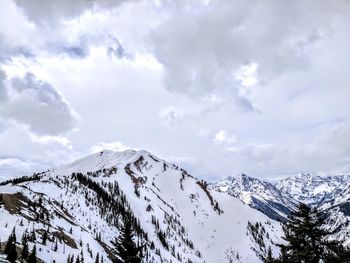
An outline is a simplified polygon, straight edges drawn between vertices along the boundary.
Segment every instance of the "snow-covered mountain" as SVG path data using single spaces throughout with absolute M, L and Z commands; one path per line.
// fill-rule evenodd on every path
M 224 192 L 241 200 L 246 204 L 262 212 L 274 220 L 285 221 L 290 213 L 295 209 L 297 202 L 284 193 L 277 189 L 276 186 L 271 183 L 242 174 L 235 177 L 228 177 L 227 179 L 211 184 L 212 188 L 220 192 Z
M 299 175 L 281 180 L 276 186 L 280 191 L 288 195 L 298 201 L 306 203 L 324 212 L 327 216 L 327 222 L 325 227 L 329 229 L 334 233 L 333 238 L 344 241 L 348 245 L 350 245 L 350 176 L 348 175 L 324 176 L 324 177 L 314 174 L 299 174 Z
M 300 174 L 283 179 L 274 184 L 248 176 L 243 174 L 236 177 L 228 177 L 227 179 L 217 182 L 211 184 L 212 189 L 229 194 L 240 199 L 244 203 L 262 212 L 272 219 L 282 220 L 286 220 L 289 213 L 294 210 L 299 202 L 302 202 L 311 205 L 327 215 L 327 222 L 325 226 L 333 232 L 332 238 L 343 241 L 347 244 L 350 244 L 350 175 L 322 176 L 314 174 Z
M 1 241 L 6 240 L 14 227 L 18 241 L 27 232 L 30 250 L 36 243 L 38 257 L 45 262 L 66 262 L 68 257 L 83 257 L 85 262 L 94 262 L 98 253 L 100 262 L 115 262 L 111 242 L 118 234 L 125 215 L 132 217 L 137 236 L 137 243 L 145 245 L 143 262 L 237 262 L 252 263 L 261 262 L 260 255 L 265 255 L 270 245 L 274 253 L 278 251 L 274 246 L 282 234 L 280 224 L 224 192 L 216 191 L 205 182 L 197 179 L 184 170 L 145 151 L 129 151 L 119 152 L 103 151 L 66 165 L 27 177 L 20 178 L 0 184 L 0 233 Z M 275 189 L 271 188 L 271 199 Z M 22 246 L 18 243 L 19 251 Z
M 332 199 L 332 195 L 334 191 L 338 191 L 342 189 L 346 184 L 350 183 L 350 176 L 344 175 L 333 176 L 329 176 L 323 177 L 316 174 L 306 174 L 300 173 L 300 174 L 283 179 L 278 182 L 276 186 L 280 191 L 301 202 L 312 205 L 318 205 L 325 202 L 327 198 L 327 200 Z

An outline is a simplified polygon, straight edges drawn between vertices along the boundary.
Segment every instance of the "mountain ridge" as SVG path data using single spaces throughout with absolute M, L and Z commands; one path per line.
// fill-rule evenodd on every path
M 271 246 L 275 255 L 279 249 L 275 246 L 281 235 L 280 224 L 271 220 L 262 213 L 243 204 L 239 200 L 224 193 L 213 191 L 205 181 L 199 180 L 177 165 L 166 162 L 146 151 L 127 151 L 121 152 L 103 151 L 62 166 L 28 177 L 19 178 L 0 184 L 0 193 L 3 197 L 4 203 L 0 205 L 3 220 L 0 229 L 0 233 L 3 240 L 7 238 L 14 226 L 19 240 L 25 231 L 36 233 L 37 239 L 29 242 L 30 249 L 35 243 L 38 249 L 38 256 L 46 261 L 66 262 L 67 256 L 77 256 L 84 254 L 84 262 L 94 262 L 97 252 L 107 262 L 113 261 L 113 257 L 111 240 L 117 236 L 125 214 L 133 218 L 137 232 L 136 242 L 146 243 L 143 262 L 241 262 L 254 263 L 259 262 Z M 41 239 L 44 231 L 48 232 L 49 244 L 44 245 Z M 228 224 L 233 234 L 226 233 Z M 57 251 L 52 250 L 53 244 L 57 244 Z

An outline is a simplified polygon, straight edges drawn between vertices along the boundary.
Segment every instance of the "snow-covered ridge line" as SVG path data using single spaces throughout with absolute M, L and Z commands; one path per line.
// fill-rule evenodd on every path
M 29 241 L 29 249 L 36 243 L 38 256 L 46 262 L 66 262 L 68 257 L 83 257 L 85 262 L 95 262 L 98 255 L 100 261 L 109 262 L 113 261 L 113 246 L 111 242 L 119 233 L 125 211 L 129 211 L 137 230 L 137 242 L 146 243 L 143 262 L 244 262 L 251 263 L 261 262 L 261 256 L 265 255 L 270 246 L 276 254 L 278 251 L 274 244 L 278 241 L 281 234 L 280 225 L 263 214 L 243 204 L 237 199 L 225 193 L 221 193 L 210 188 L 206 182 L 198 180 L 183 169 L 159 158 L 146 151 L 128 151 L 120 152 L 102 151 L 71 163 L 39 174 L 34 177 L 30 177 L 0 185 L 0 193 L 4 197 L 4 204 L 0 204 L 0 237 L 5 241 L 15 225 L 17 240 L 27 231 L 35 234 L 36 238 Z M 259 229 L 266 229 L 269 235 L 263 235 L 263 242 L 256 240 L 250 226 L 259 224 Z M 233 235 L 228 234 L 226 226 L 230 226 Z M 43 242 L 43 233 L 48 237 L 48 241 Z

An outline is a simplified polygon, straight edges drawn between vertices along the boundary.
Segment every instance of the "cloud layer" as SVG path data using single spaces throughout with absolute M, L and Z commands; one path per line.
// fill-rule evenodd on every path
M 41 135 L 58 135 L 66 133 L 72 130 L 76 123 L 76 118 L 75 114 L 69 105 L 57 91 L 49 84 L 43 81 L 36 79 L 34 75 L 28 72 L 23 78 L 14 78 L 10 80 L 6 80 L 4 72 L 2 74 L 1 95 L 0 116 L 4 119 L 21 123 L 27 126 L 31 132 Z
M 112 149 L 134 148 L 147 150 L 185 166 L 198 176 L 217 178 L 241 172 L 268 177 L 307 171 L 330 173 L 350 173 L 350 149 L 348 144 L 350 103 L 349 47 L 350 3 L 345 0 L 323 1 L 243 1 L 114 1 L 108 0 L 44 1 L 4 0 L 0 14 L 8 23 L 0 26 L 0 155 L 7 172 L 11 164 L 23 166 L 21 172 L 40 167 L 47 168 L 103 148 Z M 7 24 L 11 24 L 17 30 L 11 30 Z

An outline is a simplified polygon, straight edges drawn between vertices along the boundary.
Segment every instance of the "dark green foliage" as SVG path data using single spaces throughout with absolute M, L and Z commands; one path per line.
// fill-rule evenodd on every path
M 142 239 L 148 240 L 147 234 L 143 231 L 141 227 L 139 222 L 134 215 L 126 199 L 126 197 L 120 189 L 117 183 L 102 185 L 92 180 L 87 176 L 86 176 L 81 173 L 73 173 L 72 178 L 76 180 L 81 184 L 85 186 L 89 189 L 96 193 L 97 197 L 98 198 L 93 201 L 97 202 L 97 206 L 100 208 L 100 212 L 102 216 L 104 216 L 107 222 L 119 227 L 120 219 L 125 220 L 127 218 L 131 220 L 133 230 L 134 230 L 136 235 Z M 108 187 L 109 192 L 105 190 L 104 187 Z
M 53 251 L 55 251 L 55 253 L 58 249 L 58 242 L 56 237 L 54 248 L 53 246 Z
M 254 224 L 252 224 L 249 220 L 248 222 L 248 226 L 247 228 L 254 240 L 258 245 L 260 250 L 262 251 L 266 251 L 265 242 L 265 238 L 268 239 L 268 236 L 264 227 L 261 223 L 262 222 L 257 222 Z
M 25 231 L 24 235 L 23 233 L 22 242 L 22 247 L 21 258 L 23 259 L 27 259 L 29 254 L 28 246 L 27 237 L 27 231 Z
M 304 204 L 300 204 L 297 211 L 292 214 L 289 221 L 284 225 L 283 230 L 285 234 L 284 240 L 287 242 L 284 244 L 279 244 L 282 253 L 278 259 L 274 259 L 269 255 L 264 261 L 268 263 L 294 263 L 298 262 L 303 263 L 350 263 L 349 258 L 349 252 L 344 248 L 340 242 L 334 241 L 328 241 L 324 238 L 331 234 L 322 228 L 325 222 L 325 217 L 315 209 L 311 209 L 310 207 Z
M 42 237 L 42 244 L 45 245 L 46 245 L 46 243 L 48 236 L 47 231 L 44 230 Z
M 15 185 L 20 183 L 25 182 L 39 180 L 41 178 L 40 174 L 33 174 L 33 176 L 25 176 L 18 178 L 13 179 L 4 181 L 5 182 L 1 182 L 0 185 L 5 185 L 11 183 Z
M 7 258 L 6 259 L 11 262 L 15 262 L 17 258 L 16 245 L 16 239 L 15 228 L 13 228 L 13 230 L 10 235 L 6 243 L 6 244 L 5 248 L 4 253 L 7 254 Z
M 166 250 L 169 250 L 169 246 L 166 239 L 166 233 L 161 230 L 158 230 L 157 235 L 159 240 L 163 246 Z
M 142 249 L 142 247 L 138 247 L 134 241 L 134 231 L 132 228 L 132 223 L 130 219 L 127 218 L 124 220 L 124 224 L 120 231 L 120 235 L 113 241 L 111 242 L 114 246 L 115 247 L 113 252 L 120 258 L 117 262 L 132 263 L 140 263 L 141 261 L 140 253 Z
M 15 262 L 17 260 L 17 256 L 16 247 L 15 243 L 12 243 L 6 259 L 11 262 Z
M 36 245 L 34 245 L 32 250 L 28 258 L 28 263 L 37 263 L 36 252 Z
M 11 234 L 10 234 L 6 243 L 6 244 L 5 248 L 4 253 L 7 254 L 10 252 L 12 246 L 16 241 L 15 228 L 13 228 L 13 230 Z

